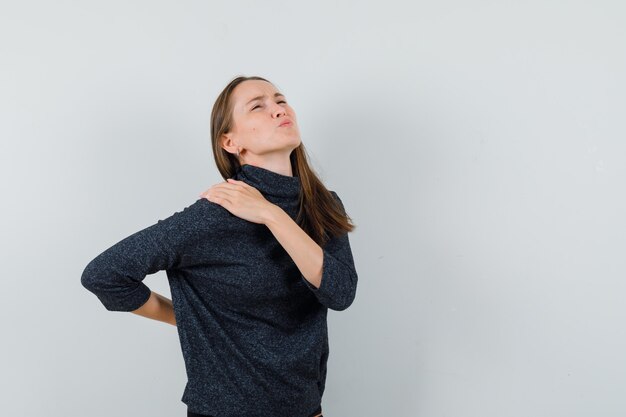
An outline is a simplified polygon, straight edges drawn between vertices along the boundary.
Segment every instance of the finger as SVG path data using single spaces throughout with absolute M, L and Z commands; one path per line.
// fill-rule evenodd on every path
M 206 194 L 210 197 L 214 197 L 223 198 L 231 200 L 237 197 L 237 195 L 241 191 L 236 189 L 231 188 L 227 188 L 224 183 L 224 186 L 218 187 L 214 187 Z
M 232 202 L 232 196 L 227 193 L 222 191 L 215 190 L 211 192 L 206 194 L 205 197 L 206 198 L 210 201 L 224 206 L 226 204 L 230 205 Z
M 240 184 L 233 183 L 227 182 L 224 182 L 216 184 L 210 188 L 218 188 L 225 189 L 236 190 L 240 188 Z
M 230 178 L 226 180 L 229 181 L 227 182 L 233 184 L 237 185 L 240 185 L 246 187 L 250 186 L 249 185 L 243 181 L 237 180 L 235 180 L 231 178 Z
M 211 188 L 209 188 L 203 191 L 199 194 L 199 197 L 205 197 L 211 190 Z

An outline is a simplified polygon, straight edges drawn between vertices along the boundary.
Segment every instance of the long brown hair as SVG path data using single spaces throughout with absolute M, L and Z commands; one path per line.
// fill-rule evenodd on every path
M 305 147 L 302 143 L 292 151 L 290 158 L 293 175 L 299 177 L 301 185 L 300 197 L 300 207 L 297 215 L 296 222 L 312 239 L 322 247 L 329 238 L 338 236 L 351 231 L 356 227 L 345 211 L 342 203 L 337 201 L 318 177 L 309 164 Z M 218 170 L 224 179 L 231 178 L 237 171 L 241 165 L 236 155 L 229 153 L 222 147 L 221 138 L 223 133 L 228 133 L 233 126 L 233 110 L 232 93 L 236 86 L 245 80 L 260 80 L 272 83 L 260 76 L 238 76 L 229 82 L 217 98 L 214 104 L 211 115 L 211 136 L 213 153 Z

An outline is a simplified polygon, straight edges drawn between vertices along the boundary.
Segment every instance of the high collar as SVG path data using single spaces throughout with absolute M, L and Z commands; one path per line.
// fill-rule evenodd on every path
M 248 164 L 242 164 L 235 174 L 234 178 L 245 182 L 257 189 L 263 194 L 286 198 L 298 198 L 301 187 L 300 178 L 296 176 L 289 176 L 280 174 L 272 171 L 265 168 Z

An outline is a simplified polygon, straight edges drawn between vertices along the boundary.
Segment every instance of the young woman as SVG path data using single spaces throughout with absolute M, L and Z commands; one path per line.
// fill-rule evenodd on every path
M 223 416 L 322 417 L 321 400 L 324 391 L 329 350 L 327 326 L 327 309 L 342 311 L 351 305 L 355 297 L 358 279 L 347 233 L 355 228 L 336 192 L 327 190 L 308 164 L 295 113 L 284 96 L 266 79 L 254 76 L 234 78 L 218 96 L 211 114 L 212 147 L 217 167 L 225 181 L 207 189 L 195 203 L 120 241 L 93 259 L 84 270 L 80 281 L 111 311 L 128 311 L 177 326 L 188 379 L 181 401 L 188 405 L 188 417 Z M 166 270 L 172 296 L 171 301 L 149 289 L 143 282 L 145 275 Z

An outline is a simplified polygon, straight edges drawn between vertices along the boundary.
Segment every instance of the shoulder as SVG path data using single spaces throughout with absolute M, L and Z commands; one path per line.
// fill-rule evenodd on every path
M 332 190 L 328 190 L 335 199 L 336 200 L 340 202 L 341 202 L 341 199 L 336 191 Z
M 336 191 L 332 190 L 329 190 L 329 191 L 341 208 L 345 213 L 345 208 L 341 199 L 338 195 Z
M 228 210 L 216 203 L 211 202 L 205 198 L 199 198 L 194 202 L 175 212 L 168 217 L 158 220 L 158 223 L 167 228 L 186 229 L 213 229 L 218 226 L 228 223 L 232 215 Z

